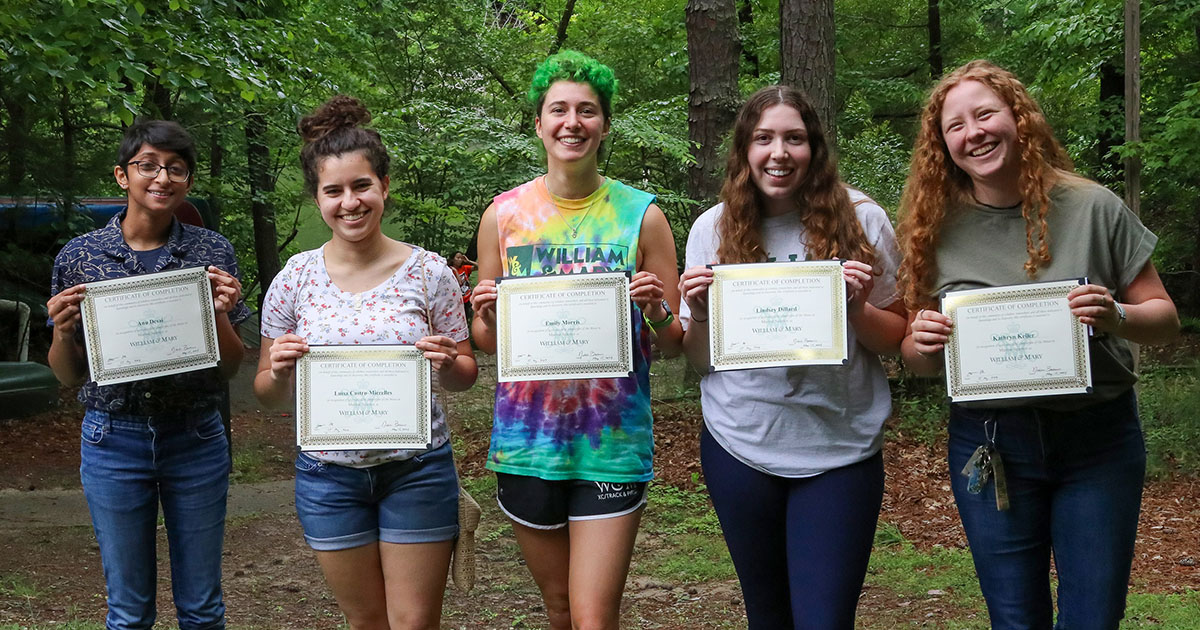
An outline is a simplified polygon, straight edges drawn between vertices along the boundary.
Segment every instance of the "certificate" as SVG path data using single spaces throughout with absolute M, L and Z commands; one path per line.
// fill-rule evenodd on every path
M 88 283 L 81 306 L 87 358 L 91 379 L 101 386 L 163 376 L 214 367 L 220 360 L 210 282 L 205 267 L 191 268 Z
M 952 402 L 1085 393 L 1090 393 L 1092 384 L 1087 327 L 1070 313 L 1067 295 L 1086 280 L 1072 280 L 949 292 L 942 297 L 942 312 L 952 320 L 953 328 L 945 348 L 947 394 Z
M 709 288 L 709 328 L 710 372 L 766 367 L 843 364 L 848 360 L 846 306 L 846 288 L 841 261 L 801 261 L 789 262 L 711 265 L 713 281 Z
M 497 369 L 499 382 L 624 377 L 633 374 L 629 275 L 625 272 L 596 273 L 502 278 L 497 281 Z
M 310 346 L 310 350 L 297 361 L 296 400 L 297 444 L 301 450 L 417 449 L 428 449 L 431 445 L 432 398 L 430 365 L 423 352 L 412 346 L 386 345 L 341 345 L 337 346 Z

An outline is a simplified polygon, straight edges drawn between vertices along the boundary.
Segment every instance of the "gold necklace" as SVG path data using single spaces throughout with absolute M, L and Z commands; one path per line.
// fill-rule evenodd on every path
M 543 179 L 543 184 L 550 195 L 553 203 L 553 208 L 560 218 L 570 231 L 572 239 L 576 239 L 580 229 L 587 219 L 597 200 L 595 199 L 588 203 L 583 215 L 577 223 L 573 226 L 559 208 L 557 201 L 559 197 L 555 196 L 549 189 L 547 185 Z M 603 187 L 605 181 L 597 190 Z M 594 195 L 596 191 L 591 194 Z

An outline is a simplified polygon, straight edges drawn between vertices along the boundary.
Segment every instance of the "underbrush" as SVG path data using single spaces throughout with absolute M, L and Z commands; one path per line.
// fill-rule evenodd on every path
M 1200 442 L 1200 378 L 1200 360 L 1190 367 L 1182 369 L 1165 368 L 1144 370 L 1139 391 L 1139 405 L 1148 455 L 1147 473 L 1150 478 L 1160 478 L 1176 473 L 1193 476 L 1200 475 L 1200 455 L 1195 448 Z

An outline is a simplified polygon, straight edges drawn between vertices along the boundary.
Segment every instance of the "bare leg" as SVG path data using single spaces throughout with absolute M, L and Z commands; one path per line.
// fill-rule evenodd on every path
M 340 551 L 317 551 L 317 559 L 341 611 L 345 616 L 351 630 L 389 630 L 387 602 L 385 598 L 384 575 L 381 567 L 379 542 Z
M 639 509 L 631 514 L 605 519 L 573 521 L 569 523 L 570 551 L 569 601 L 574 630 L 617 630 L 619 626 L 620 605 L 643 509 Z
M 391 630 L 437 630 L 440 626 L 440 618 L 453 546 L 453 540 L 444 542 L 399 544 L 383 542 L 379 544 L 387 599 L 387 613 L 390 623 Z
M 541 530 L 513 522 L 513 528 L 527 566 L 542 594 L 550 624 L 551 630 L 571 630 L 571 605 L 569 599 L 569 568 L 571 552 L 570 540 L 567 527 L 551 530 Z

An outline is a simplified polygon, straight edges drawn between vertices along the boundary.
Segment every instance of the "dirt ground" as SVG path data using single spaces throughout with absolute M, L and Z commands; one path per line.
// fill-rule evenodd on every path
M 80 620 L 101 622 L 104 611 L 104 587 L 99 555 L 78 491 L 80 409 L 73 402 L 73 392 L 63 391 L 64 404 L 56 411 L 0 425 L 0 510 L 0 624 Z M 253 452 L 258 483 L 234 485 L 226 540 L 224 586 L 231 625 L 266 628 L 338 628 L 342 621 L 292 512 L 289 484 L 294 430 L 290 415 L 261 410 L 245 390 L 235 389 L 233 436 L 237 452 Z M 1200 590 L 1200 479 L 1180 478 L 1147 484 L 1131 587 L 1137 592 L 1166 593 Z M 479 534 L 479 587 L 470 596 L 448 589 L 443 626 L 449 628 L 545 627 L 539 596 L 523 566 L 512 535 L 490 497 L 478 497 L 486 513 Z M 881 520 L 892 524 L 919 549 L 966 546 L 946 477 L 943 443 L 927 448 L 899 434 L 885 446 L 887 481 Z M 744 617 L 736 581 L 720 581 L 695 584 L 666 584 L 637 574 L 637 557 L 623 610 L 623 627 L 676 629 L 738 627 Z M 702 481 L 698 459 L 698 418 L 687 404 L 656 403 L 656 468 L 659 482 L 689 488 Z M 963 614 L 933 600 L 921 602 L 900 601 L 886 589 L 866 588 L 862 598 L 860 618 L 947 620 Z M 466 477 L 482 476 L 488 436 L 485 431 L 464 429 L 450 406 L 451 425 L 461 443 L 458 455 Z M 173 616 L 165 558 L 165 537 L 160 530 L 160 614 L 164 620 Z M 643 527 L 636 554 L 652 554 L 662 536 Z

